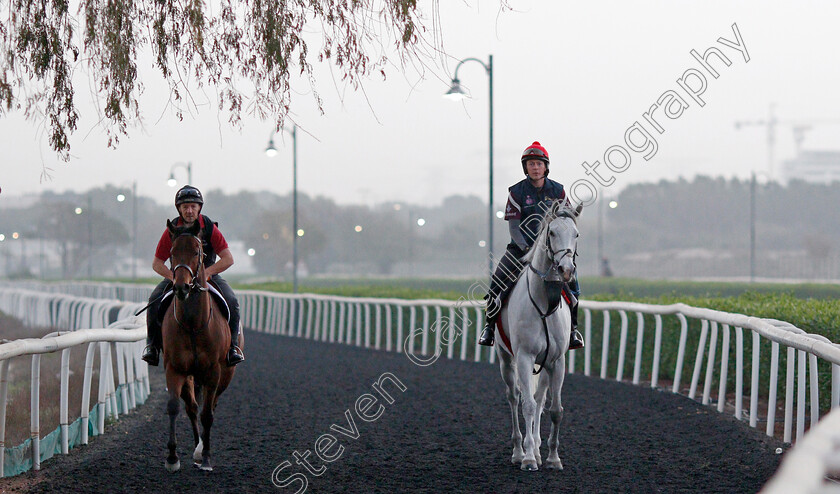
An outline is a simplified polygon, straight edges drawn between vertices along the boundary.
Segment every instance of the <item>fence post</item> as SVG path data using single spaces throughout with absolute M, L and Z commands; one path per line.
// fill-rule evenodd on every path
M 30 407 L 30 419 L 32 466 L 34 472 L 40 470 L 40 458 L 39 405 L 40 379 L 40 354 L 36 354 L 32 356 L 31 372 Z

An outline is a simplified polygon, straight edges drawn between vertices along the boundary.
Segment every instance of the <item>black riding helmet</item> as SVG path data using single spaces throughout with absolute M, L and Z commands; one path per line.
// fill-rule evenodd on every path
M 190 185 L 186 185 L 178 190 L 175 197 L 175 205 L 177 210 L 179 205 L 186 203 L 196 203 L 203 206 L 204 203 L 202 193 L 195 187 Z

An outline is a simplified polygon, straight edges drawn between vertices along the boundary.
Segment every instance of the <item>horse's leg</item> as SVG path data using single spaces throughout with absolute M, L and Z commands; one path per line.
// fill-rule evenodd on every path
M 195 461 L 200 460 L 201 448 L 198 425 L 198 405 L 196 401 L 194 379 L 188 376 L 182 389 L 181 396 L 185 404 L 185 410 L 190 421 L 193 433 L 195 450 L 193 457 Z
M 549 386 L 549 378 L 547 374 L 548 370 L 546 369 L 537 376 L 537 381 L 535 397 L 536 405 L 537 403 L 534 428 L 535 440 L 535 455 L 538 466 L 542 466 L 541 451 L 540 453 L 541 443 L 541 434 L 540 430 L 541 424 L 541 418 L 545 403 L 547 391 Z
M 563 409 L 561 401 L 561 391 L 565 376 L 565 355 L 561 355 L 549 373 L 551 397 L 551 403 L 549 410 L 552 423 L 551 430 L 548 440 L 549 448 L 549 454 L 546 467 L 550 469 L 562 470 L 563 466 L 559 456 L 559 429 L 563 413 Z
M 167 405 L 167 411 L 170 418 L 170 435 L 168 443 L 169 454 L 166 460 L 166 469 L 170 472 L 174 472 L 180 470 L 180 462 L 178 458 L 176 450 L 177 446 L 175 430 L 175 422 L 179 412 L 181 390 L 185 383 L 185 377 L 176 373 L 168 366 L 166 370 L 166 375 L 167 387 L 169 391 L 169 399 Z
M 511 459 L 512 464 L 519 464 L 522 460 L 524 456 L 522 448 L 522 435 L 520 429 L 518 417 L 518 409 L 520 397 L 519 389 L 516 380 L 515 369 L 512 362 L 512 357 L 506 352 L 497 348 L 497 353 L 499 359 L 501 374 L 506 387 L 506 396 L 510 406 L 512 425 L 512 432 L 511 439 L 513 446 L 513 453 Z
M 202 461 L 200 467 L 202 471 L 213 471 L 210 459 L 210 433 L 214 418 L 214 410 L 217 400 L 216 385 L 205 385 L 203 388 L 203 403 L 200 417 L 202 426 L 201 442 L 203 446 L 202 455 Z
M 520 390 L 520 400 L 522 404 L 522 410 L 525 423 L 525 436 L 523 446 L 525 455 L 521 464 L 521 470 L 538 471 L 538 467 L 535 455 L 535 449 L 534 428 L 537 410 L 537 406 L 531 384 L 531 377 L 535 360 L 534 355 L 530 355 L 520 351 L 515 358 L 516 370 L 517 377 Z

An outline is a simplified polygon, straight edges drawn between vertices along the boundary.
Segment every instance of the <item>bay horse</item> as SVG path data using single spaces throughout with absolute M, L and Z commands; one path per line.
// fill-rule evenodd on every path
M 566 200 L 557 200 L 546 212 L 534 245 L 522 260 L 527 262 L 499 316 L 500 341 L 495 346 L 510 408 L 512 420 L 513 464 L 519 463 L 522 470 L 536 471 L 542 463 L 540 452 L 540 419 L 548 391 L 550 395 L 549 412 L 552 424 L 548 441 L 549 453 L 546 463 L 546 468 L 559 470 L 563 468 L 559 453 L 559 427 L 562 416 L 561 391 L 565 375 L 565 355 L 568 349 L 571 332 L 571 318 L 568 300 L 561 296 L 561 286 L 571 281 L 575 273 L 574 256 L 576 252 L 578 233 L 576 220 L 582 209 L 582 204 L 573 209 Z M 525 435 L 524 442 L 519 426 L 518 410 L 520 402 L 525 423 Z M 533 389 L 532 376 L 536 362 L 540 365 L 537 389 Z
M 219 397 L 231 382 L 236 368 L 226 366 L 226 355 L 230 345 L 230 331 L 227 320 L 209 291 L 203 262 L 204 254 L 200 235 L 200 224 L 196 221 L 191 228 L 177 227 L 168 220 L 167 227 L 172 240 L 171 261 L 174 289 L 174 300 L 165 313 L 162 326 L 163 344 L 163 359 L 169 397 L 167 409 L 170 420 L 169 454 L 166 459 L 166 469 L 172 473 L 181 469 L 176 449 L 175 421 L 179 413 L 179 396 L 184 402 L 187 415 L 190 419 L 195 443 L 194 460 L 201 470 L 212 471 L 210 456 L 210 433 L 214 418 L 214 412 Z M 200 436 L 197 421 L 198 405 L 196 401 L 196 387 L 203 396 L 201 415 L 202 434 Z M 240 337 L 239 345 L 244 349 L 244 337 Z

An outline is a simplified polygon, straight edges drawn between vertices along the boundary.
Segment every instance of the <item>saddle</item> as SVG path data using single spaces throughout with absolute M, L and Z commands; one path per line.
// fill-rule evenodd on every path
M 546 286 L 548 301 L 548 307 L 546 312 L 552 312 L 556 309 L 560 302 L 561 297 L 565 300 L 568 306 L 572 307 L 578 303 L 577 299 L 566 282 L 559 281 L 555 282 L 546 282 Z M 505 347 L 512 354 L 511 344 L 509 338 L 504 329 L 501 319 L 494 316 L 494 324 Z M 512 287 L 499 294 L 499 305 L 497 315 L 503 307 L 507 305 L 508 297 L 512 291 Z M 515 283 L 510 284 L 515 286 Z
M 221 293 L 218 290 L 209 280 L 208 282 L 208 291 L 216 302 L 219 309 L 227 322 L 229 323 L 230 319 L 230 310 L 228 305 Z M 170 289 L 162 296 L 157 314 L 157 324 L 162 325 L 165 314 L 173 298 L 172 296 L 174 292 L 174 289 Z
M 572 292 L 567 282 L 560 281 L 545 282 L 548 299 L 548 306 L 547 311 L 551 312 L 559 305 L 561 296 L 570 308 L 578 303 L 576 296 Z M 489 293 L 484 297 L 487 304 L 489 316 L 495 318 L 507 304 L 508 298 L 513 289 L 522 274 L 499 294 L 498 298 L 491 298 Z

